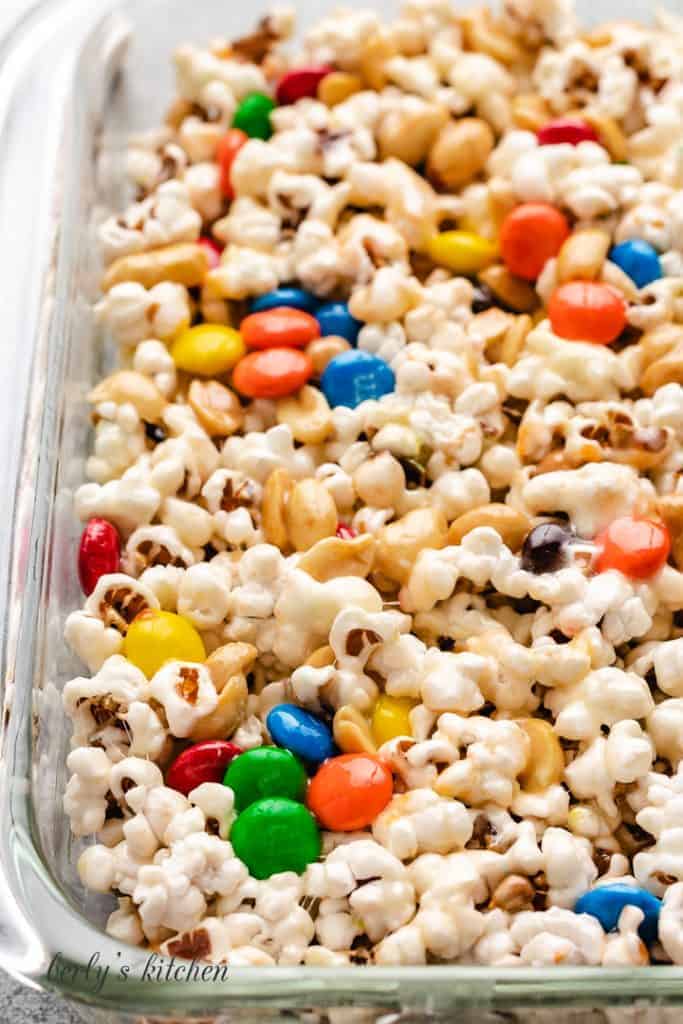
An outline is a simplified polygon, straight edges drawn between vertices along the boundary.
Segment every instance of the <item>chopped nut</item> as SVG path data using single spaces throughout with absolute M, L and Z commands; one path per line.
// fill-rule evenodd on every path
M 129 403 L 133 405 L 142 420 L 152 423 L 158 422 L 168 403 L 151 379 L 143 374 L 132 370 L 120 370 L 101 380 L 88 394 L 88 401 L 95 405 L 109 400 L 117 404 Z
M 337 511 L 334 501 L 326 487 L 316 479 L 305 479 L 294 484 L 286 504 L 284 513 L 287 532 L 291 543 L 296 551 L 306 551 L 318 541 L 326 537 L 334 537 L 337 525 Z
M 375 754 L 377 749 L 372 737 L 371 731 L 368 722 L 354 706 L 344 705 L 336 711 L 333 722 L 333 733 L 336 744 L 344 753 L 362 753 Z
M 299 567 L 321 583 L 341 576 L 357 576 L 366 578 L 372 570 L 376 545 L 375 538 L 368 533 L 351 539 L 328 537 L 319 541 L 304 553 L 298 563 Z
M 458 189 L 473 180 L 483 169 L 495 143 L 494 135 L 488 123 L 478 118 L 464 118 L 457 121 L 449 121 L 441 130 L 429 153 L 427 164 L 427 175 L 436 187 L 451 190 Z
M 486 504 L 463 514 L 451 524 L 448 533 L 448 544 L 458 545 L 463 537 L 473 529 L 484 526 L 493 528 L 497 531 L 506 545 L 513 551 L 519 550 L 525 537 L 531 528 L 532 523 L 529 517 L 508 505 L 498 503 Z
M 528 878 L 520 875 L 510 875 L 501 881 L 492 893 L 489 905 L 492 908 L 499 908 L 509 913 L 515 913 L 532 909 L 534 895 L 535 891 Z
M 417 110 L 396 109 L 387 113 L 380 123 L 378 131 L 378 140 L 381 158 L 395 157 L 412 166 L 416 166 L 424 161 L 437 135 L 448 119 L 448 111 L 438 104 L 423 103 Z
M 289 539 L 285 519 L 285 511 L 286 503 L 292 487 L 292 481 L 286 470 L 282 468 L 277 468 L 269 475 L 264 487 L 262 505 L 262 524 L 265 537 L 268 543 L 273 544 L 283 551 L 289 547 Z
M 296 394 L 280 399 L 276 403 L 276 414 L 277 422 L 289 426 L 295 440 L 304 444 L 320 444 L 328 438 L 333 428 L 331 411 L 325 395 L 317 388 L 306 385 Z
M 204 429 L 213 437 L 229 437 L 241 428 L 244 421 L 244 413 L 237 395 L 219 381 L 194 379 L 191 384 L 188 393 L 188 401 Z
M 667 526 L 671 539 L 671 555 L 676 566 L 679 570 L 683 571 L 683 494 L 676 493 L 660 497 L 657 502 L 656 507 L 657 512 Z
M 357 75 L 341 71 L 334 71 L 324 77 L 319 84 L 317 92 L 317 98 L 328 107 L 333 107 L 347 99 L 362 89 L 363 83 Z
M 105 293 L 118 284 L 125 282 L 136 282 L 149 289 L 163 281 L 167 281 L 191 287 L 201 285 L 209 269 L 208 255 L 201 246 L 191 243 L 176 243 L 162 248 L 120 257 L 109 266 L 101 282 L 102 289 Z
M 257 649 L 251 644 L 242 642 L 233 642 L 217 648 L 210 654 L 205 663 L 217 692 L 221 693 L 230 680 L 235 676 L 241 673 L 246 675 L 250 671 L 258 653 Z
M 563 244 L 558 255 L 556 270 L 559 283 L 574 280 L 596 280 L 599 276 L 611 244 L 610 234 L 599 229 L 584 229 L 572 233 Z
M 559 783 L 563 779 L 565 765 L 563 753 L 559 740 L 551 725 L 543 719 L 533 718 L 517 719 L 517 723 L 526 734 L 529 740 L 529 750 L 526 768 L 519 776 L 521 790 L 531 793 L 540 792 L 552 785 Z
M 405 583 L 420 552 L 425 548 L 440 549 L 446 545 L 448 536 L 447 520 L 439 508 L 428 507 L 415 509 L 399 519 L 382 528 L 377 535 L 377 547 L 375 563 L 375 570 L 388 580 Z
M 513 275 L 503 264 L 494 264 L 479 272 L 478 277 L 504 305 L 515 312 L 526 313 L 534 311 L 539 305 L 538 295 L 532 285 L 520 278 Z
M 385 69 L 385 63 L 398 52 L 395 45 L 388 35 L 377 32 L 366 41 L 361 55 L 359 67 L 360 74 L 367 87 L 380 92 L 387 83 L 388 79 Z

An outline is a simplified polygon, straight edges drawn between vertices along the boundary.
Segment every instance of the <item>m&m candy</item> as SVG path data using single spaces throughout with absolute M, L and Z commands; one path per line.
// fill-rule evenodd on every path
M 596 539 L 599 551 L 595 567 L 599 573 L 614 568 L 632 579 L 645 579 L 657 573 L 667 561 L 671 545 L 670 535 L 666 526 L 663 522 L 650 519 L 625 516 L 613 521 Z
M 124 639 L 123 652 L 126 658 L 134 664 L 150 679 L 168 660 L 175 660 L 200 663 L 206 660 L 206 652 L 202 638 L 193 625 L 186 619 L 172 612 L 155 609 L 147 609 L 139 614 L 132 622 Z
M 266 349 L 276 347 L 294 347 L 301 348 L 320 336 L 318 321 L 310 314 L 302 310 L 289 307 L 277 307 L 253 313 L 242 320 L 240 327 L 241 336 L 248 349 Z
M 194 744 L 182 752 L 172 763 L 167 772 L 166 785 L 186 795 L 199 786 L 207 782 L 218 783 L 222 781 L 228 766 L 241 752 L 240 748 L 231 742 L 223 740 L 209 740 Z
M 237 108 L 233 120 L 233 128 L 239 129 L 249 137 L 268 141 L 272 134 L 272 127 L 270 121 L 270 114 L 276 105 L 271 97 L 259 92 L 253 92 L 244 97 Z
M 561 338 L 598 344 L 609 344 L 619 336 L 626 325 L 626 309 L 624 301 L 617 291 L 608 285 L 594 281 L 571 281 L 562 285 L 553 292 L 547 309 L 553 331 Z
M 282 797 L 267 797 L 251 804 L 235 819 L 230 834 L 230 841 L 236 855 L 247 867 L 251 875 L 258 879 L 268 878 L 272 875 L 290 871 L 300 874 L 320 856 L 321 844 L 319 829 L 310 811 L 301 803 Z
M 320 329 L 320 333 L 322 337 L 334 336 L 343 338 L 351 343 L 355 344 L 363 324 L 351 315 L 347 304 L 343 302 L 329 302 L 319 306 L 315 313 Z
M 309 313 L 314 313 L 319 303 L 317 297 L 310 292 L 293 286 L 282 286 L 255 298 L 250 301 L 250 309 L 252 313 L 259 312 L 279 307 L 288 307 L 302 310 Z
M 640 936 L 646 944 L 651 945 L 657 940 L 659 918 L 662 901 L 646 890 L 637 886 L 624 883 L 613 883 L 598 886 L 582 895 L 574 906 L 574 913 L 579 914 L 589 914 L 597 919 L 605 932 L 613 931 L 617 928 L 619 917 L 625 906 L 632 905 L 641 909 L 645 915 L 639 927 Z
M 634 282 L 639 289 L 662 277 L 662 268 L 659 255 L 652 245 L 644 240 L 635 238 L 625 241 L 613 247 L 609 253 L 609 260 L 619 266 Z
M 584 120 L 579 118 L 558 118 L 545 123 L 537 132 L 537 138 L 540 145 L 554 145 L 565 143 L 572 145 L 577 145 L 582 142 L 589 141 L 598 142 L 598 136 L 594 128 Z
M 316 97 L 319 84 L 334 69 L 326 64 L 321 66 L 310 66 L 294 68 L 283 75 L 276 86 L 276 99 L 280 105 L 292 104 L 303 98 L 312 98 Z
M 293 704 L 281 704 L 271 709 L 266 718 L 266 726 L 274 742 L 310 762 L 320 762 L 331 756 L 335 751 L 331 730 L 321 719 L 309 712 Z
M 306 774 L 300 761 L 288 750 L 270 746 L 261 746 L 245 752 L 231 761 L 223 779 L 224 784 L 233 790 L 236 810 L 241 811 L 257 800 L 267 797 L 285 797 L 292 800 L 300 801 L 304 798 L 306 787 Z
M 313 374 L 313 365 L 309 355 L 297 349 L 276 347 L 249 353 L 235 367 L 232 380 L 235 389 L 247 398 L 281 398 L 300 390 Z
M 362 402 L 371 399 L 378 399 L 383 395 L 393 392 L 395 388 L 395 376 L 390 366 L 380 358 L 367 352 L 353 349 L 342 353 L 332 359 L 327 365 L 322 375 L 321 387 L 331 407 L 344 406 L 354 408 Z
M 120 538 L 117 530 L 109 521 L 102 518 L 93 518 L 88 521 L 81 536 L 78 554 L 78 572 L 80 584 L 85 594 L 92 593 L 100 577 L 104 575 L 118 572 L 120 564 Z
M 321 766 L 309 785 L 307 805 L 324 828 L 334 831 L 355 831 L 371 824 L 388 803 L 393 793 L 393 780 L 389 768 L 377 758 L 365 753 L 351 753 L 332 758 Z
M 231 179 L 232 165 L 238 153 L 248 140 L 248 134 L 234 127 L 226 133 L 219 141 L 216 148 L 216 159 L 219 169 L 219 185 L 222 195 L 229 199 L 234 199 L 234 192 Z
M 552 205 L 539 202 L 529 202 L 517 206 L 505 217 L 500 230 L 499 242 L 502 259 L 511 273 L 528 280 L 535 280 L 540 274 L 547 261 L 556 256 L 570 233 L 570 227 L 564 215 Z

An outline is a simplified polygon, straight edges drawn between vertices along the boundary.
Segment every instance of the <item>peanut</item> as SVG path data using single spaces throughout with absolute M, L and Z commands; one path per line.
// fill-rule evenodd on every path
M 594 280 L 598 278 L 610 247 L 610 237 L 608 233 L 599 229 L 585 229 L 572 233 L 563 244 L 558 255 L 556 268 L 558 283 L 562 283 L 572 280 Z
M 343 576 L 357 576 L 366 578 L 372 569 L 376 544 L 375 538 L 367 533 L 351 539 L 328 537 L 319 541 L 306 551 L 297 564 L 297 567 L 303 570 L 320 582 Z
M 607 150 L 614 161 L 625 161 L 628 156 L 628 141 L 622 130 L 614 118 L 589 109 L 584 109 L 578 114 L 592 126 L 598 135 L 600 144 Z
M 94 405 L 111 400 L 117 404 L 129 403 L 133 405 L 142 419 L 148 422 L 158 422 L 167 404 L 167 401 L 150 378 L 136 371 L 121 370 L 103 379 L 88 393 L 88 401 Z
M 120 257 L 111 264 L 104 275 L 101 285 L 103 291 L 107 292 L 116 284 L 132 281 L 139 283 L 148 289 L 163 281 L 168 281 L 192 287 L 202 284 L 209 269 L 208 256 L 201 246 L 191 243 L 178 243 L 149 251 Z
M 650 364 L 642 374 L 640 380 L 640 386 L 645 395 L 652 395 L 661 387 L 669 383 L 683 384 L 683 345 L 679 345 L 671 352 Z
M 278 423 L 289 425 L 295 440 L 304 444 L 320 444 L 328 438 L 333 428 L 331 410 L 323 393 L 317 388 L 305 386 L 296 394 L 276 401 L 276 418 Z
M 305 664 L 312 667 L 317 668 L 327 667 L 335 664 L 336 657 L 332 648 L 328 645 L 324 645 L 311 653 L 306 660 Z
M 313 366 L 314 377 L 318 378 L 322 375 L 327 365 L 334 357 L 351 348 L 350 343 L 345 339 L 338 336 L 330 335 L 312 341 L 306 348 L 306 352 L 311 359 Z
M 519 783 L 522 790 L 531 793 L 536 793 L 560 782 L 564 773 L 564 757 L 560 743 L 551 725 L 543 719 L 533 718 L 517 719 L 517 723 L 526 734 L 529 741 L 529 748 L 526 766 L 519 776 Z
M 523 56 L 523 52 L 515 41 L 508 34 L 495 24 L 490 12 L 485 8 L 465 12 L 460 19 L 463 30 L 464 39 L 467 49 L 483 53 L 504 64 L 511 65 L 520 61 Z
M 264 487 L 262 505 L 262 525 L 267 542 L 276 546 L 283 552 L 289 547 L 289 541 L 285 518 L 285 509 L 287 500 L 292 488 L 292 482 L 289 474 L 284 468 L 277 468 L 269 474 Z
M 517 128 L 535 132 L 545 124 L 552 116 L 549 106 L 543 97 L 535 93 L 523 93 L 514 97 L 511 104 L 513 121 Z
M 381 158 L 395 157 L 412 166 L 416 166 L 424 161 L 435 139 L 448 119 L 448 112 L 446 108 L 439 105 L 424 102 L 416 109 L 405 110 L 400 108 L 389 112 L 382 118 L 377 135 Z
M 239 673 L 228 679 L 218 697 L 218 704 L 212 712 L 197 721 L 189 735 L 193 741 L 202 741 L 212 739 L 225 739 L 231 736 L 246 716 L 247 707 L 248 689 L 245 676 Z
M 205 663 L 217 692 L 221 693 L 231 678 L 239 674 L 248 674 L 258 654 L 257 649 L 251 644 L 243 642 L 233 642 L 217 648 L 210 654 Z
M 536 309 L 539 304 L 537 293 L 531 284 L 514 275 L 502 264 L 495 264 L 480 271 L 478 275 L 479 280 L 486 285 L 501 302 L 510 309 L 516 312 L 527 313 Z
M 317 95 L 318 100 L 329 107 L 333 107 L 347 99 L 362 89 L 363 83 L 357 75 L 342 71 L 334 71 L 324 77 L 318 86 Z
M 440 549 L 446 545 L 448 537 L 448 526 L 444 515 L 439 509 L 427 507 L 413 510 L 401 518 L 383 527 L 378 533 L 375 569 L 382 577 L 404 584 L 407 580 L 415 561 L 422 550 L 427 548 Z
M 362 753 L 375 754 L 377 749 L 372 737 L 368 722 L 356 708 L 350 705 L 344 705 L 336 711 L 333 722 L 333 733 L 336 744 L 344 753 Z
M 477 118 L 464 118 L 458 121 L 449 121 L 441 130 L 429 152 L 426 169 L 428 177 L 436 187 L 451 190 L 457 189 L 472 181 L 483 169 L 495 143 L 493 132 L 487 122 Z
M 306 551 L 323 538 L 334 536 L 337 525 L 337 510 L 333 499 L 325 486 L 312 477 L 298 482 L 293 486 L 285 507 L 285 523 L 290 542 L 297 551 Z
M 683 570 L 683 494 L 671 494 L 659 498 L 656 506 L 657 512 L 668 528 L 671 538 L 671 551 L 674 563 L 679 570 Z
M 204 429 L 213 437 L 229 437 L 242 427 L 244 420 L 244 413 L 237 395 L 223 384 L 215 380 L 203 380 L 196 379 L 191 382 L 188 394 L 188 402 Z
M 535 891 L 528 878 L 520 875 L 509 875 L 501 881 L 492 893 L 489 906 L 493 908 L 499 908 L 510 913 L 516 913 L 526 909 L 531 909 Z
M 359 64 L 360 75 L 367 87 L 376 91 L 381 91 L 389 80 L 384 66 L 388 60 L 397 55 L 396 46 L 387 34 L 377 32 L 368 39 L 363 48 Z
M 529 517 L 508 505 L 500 503 L 491 503 L 468 511 L 451 523 L 448 533 L 448 544 L 457 545 L 467 533 L 478 527 L 490 527 L 496 530 L 505 544 L 513 551 L 519 550 L 525 537 L 531 528 L 531 521 Z
M 518 358 L 533 324 L 531 317 L 527 314 L 523 314 L 515 319 L 514 323 L 510 326 L 504 336 L 500 345 L 498 356 L 499 361 L 508 366 L 513 366 Z

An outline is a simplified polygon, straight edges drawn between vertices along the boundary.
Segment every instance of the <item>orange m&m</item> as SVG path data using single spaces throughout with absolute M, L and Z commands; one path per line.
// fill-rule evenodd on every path
M 253 313 L 242 320 L 239 330 L 248 349 L 265 349 L 275 347 L 304 347 L 310 342 L 320 337 L 320 327 L 315 317 L 302 310 L 290 307 L 281 306 Z
M 667 561 L 670 549 L 670 536 L 665 523 L 650 519 L 625 516 L 614 520 L 595 540 L 601 549 L 596 562 L 596 568 L 599 573 L 614 568 L 632 579 L 645 579 L 657 573 Z
M 228 199 L 234 199 L 234 192 L 231 181 L 231 175 L 232 165 L 237 154 L 249 139 L 246 133 L 238 129 L 230 129 L 218 142 L 216 150 L 216 161 L 219 166 L 219 182 L 221 193 Z
M 276 347 L 252 352 L 240 360 L 234 369 L 232 382 L 237 391 L 248 398 L 280 398 L 294 393 L 306 384 L 313 372 L 313 365 L 309 355 L 297 349 Z
M 535 280 L 540 274 L 546 262 L 557 255 L 564 242 L 571 232 L 567 220 L 561 212 L 549 204 L 540 202 L 529 202 L 517 206 L 506 216 L 501 226 L 499 240 L 500 249 L 503 260 L 510 272 L 527 280 Z
M 567 282 L 555 290 L 548 305 L 548 313 L 554 333 L 568 340 L 583 341 L 605 345 L 615 340 L 621 333 L 626 325 L 626 309 L 624 301 L 617 291 L 608 285 L 599 282 L 578 280 Z
M 309 785 L 307 803 L 309 808 L 324 828 L 334 831 L 352 831 L 363 828 L 372 823 L 388 803 L 393 793 L 393 780 L 389 768 L 377 758 L 361 753 L 351 753 L 328 759 L 323 763 Z

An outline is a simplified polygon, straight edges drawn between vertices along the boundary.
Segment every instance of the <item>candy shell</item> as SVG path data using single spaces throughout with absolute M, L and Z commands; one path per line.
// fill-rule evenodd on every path
M 596 563 L 596 572 L 604 572 L 610 569 L 615 569 L 632 579 L 646 579 L 657 573 L 666 563 L 671 547 L 671 541 L 668 529 L 664 523 L 650 519 L 625 516 L 614 520 L 595 540 L 600 550 Z
M 108 520 L 101 518 L 92 518 L 87 523 L 81 536 L 78 554 L 78 573 L 81 586 L 85 594 L 92 593 L 100 577 L 104 575 L 118 572 L 120 565 L 120 538 L 117 530 Z
M 321 849 L 320 833 L 314 818 L 303 804 L 281 797 L 271 797 L 255 801 L 239 815 L 233 824 L 230 834 L 230 840 L 235 854 L 247 867 L 251 875 L 258 879 L 266 879 L 272 875 L 290 871 L 301 875 L 308 865 L 318 859 Z
M 623 242 L 613 247 L 609 253 L 609 260 L 619 266 L 621 270 L 631 278 L 638 288 L 642 288 L 662 277 L 662 268 L 659 255 L 652 245 L 644 240 L 635 238 Z
M 537 138 L 540 145 L 554 145 L 565 143 L 576 145 L 585 141 L 598 141 L 598 136 L 594 128 L 585 121 L 579 118 L 558 118 L 544 124 L 537 132 Z
M 473 275 L 488 266 L 497 258 L 498 249 L 495 243 L 473 232 L 461 230 L 451 230 L 435 235 L 429 240 L 428 252 L 434 262 L 451 270 L 455 275 Z
M 231 761 L 241 754 L 241 749 L 233 743 L 223 740 L 210 740 L 194 744 L 183 751 L 172 763 L 167 772 L 165 785 L 187 796 L 191 791 L 204 783 L 221 783 Z
M 240 102 L 233 119 L 233 127 L 242 131 L 249 137 L 268 141 L 272 134 L 272 127 L 270 121 L 270 115 L 276 104 L 272 98 L 263 93 L 253 92 L 245 96 Z
M 184 329 L 176 338 L 171 347 L 171 355 L 178 368 L 193 375 L 212 377 L 219 376 L 230 371 L 245 353 L 244 343 L 239 332 L 232 328 L 221 324 L 204 323 Z
M 393 791 L 393 781 L 391 773 L 385 764 L 371 755 L 360 753 L 349 753 L 330 759 L 322 765 L 310 783 L 306 803 L 323 827 L 335 831 L 354 831 L 369 826 L 390 801 Z
M 501 254 L 504 262 L 511 273 L 527 280 L 536 280 L 548 260 L 556 256 L 571 232 L 567 220 L 561 212 L 549 204 L 540 202 L 528 202 L 515 207 L 504 219 L 500 229 L 499 240 Z
M 297 801 L 302 801 L 305 794 L 307 780 L 305 771 L 298 759 L 288 750 L 270 746 L 261 746 L 245 752 L 231 762 L 223 778 L 224 784 L 232 789 L 234 793 L 236 811 L 240 812 L 255 801 L 268 797 L 284 797 Z
M 251 313 L 260 312 L 278 307 L 288 307 L 302 310 L 309 313 L 314 313 L 319 305 L 319 301 L 315 295 L 302 289 L 291 286 L 283 286 L 252 299 L 249 307 Z
M 249 136 L 243 131 L 233 127 L 222 136 L 217 145 L 215 157 L 219 168 L 219 185 L 222 195 L 229 199 L 234 199 L 234 193 L 231 180 L 232 165 L 238 153 L 248 140 Z
M 409 698 L 397 698 L 382 693 L 374 706 L 371 724 L 373 738 L 377 747 L 399 736 L 412 736 L 412 730 L 409 716 L 411 711 L 416 705 L 416 701 Z
M 332 756 L 336 752 L 330 728 L 318 717 L 293 704 L 281 704 L 271 709 L 266 718 L 266 726 L 274 742 L 309 762 L 318 763 Z
M 333 69 L 329 65 L 294 68 L 284 74 L 278 82 L 276 90 L 276 99 L 280 105 L 292 104 L 303 98 L 315 98 L 319 84 Z
M 623 883 L 612 883 L 598 886 L 583 894 L 575 904 L 574 910 L 576 914 L 586 913 L 596 918 L 607 933 L 616 929 L 619 917 L 625 906 L 630 905 L 639 907 L 645 915 L 639 929 L 640 936 L 647 945 L 653 944 L 657 938 L 659 917 L 662 901 L 646 890 L 636 886 Z
M 251 352 L 236 365 L 231 382 L 239 393 L 250 398 L 281 398 L 299 391 L 310 378 L 313 372 L 313 365 L 309 355 L 296 349 L 279 347 Z
M 315 313 L 317 319 L 320 326 L 320 335 L 326 337 L 331 335 L 341 337 L 355 345 L 363 323 L 352 316 L 349 311 L 347 304 L 342 302 L 330 302 L 319 306 Z
M 548 304 L 548 313 L 553 331 L 559 337 L 574 341 L 582 341 L 597 344 L 609 344 L 619 336 L 626 325 L 626 308 L 624 300 L 615 289 L 604 283 L 593 281 L 570 281 L 555 289 Z
M 277 347 L 291 347 L 302 348 L 321 335 L 317 320 L 310 314 L 302 310 L 289 307 L 277 307 L 253 313 L 243 319 L 240 325 L 240 332 L 247 349 L 265 349 Z
M 321 378 L 321 387 L 331 407 L 342 406 L 354 408 L 364 401 L 379 398 L 383 395 L 393 392 L 395 388 L 395 376 L 390 366 L 380 358 L 365 351 L 353 349 L 342 353 L 331 360 L 326 367 Z
M 168 660 L 175 660 L 200 663 L 205 661 L 206 653 L 201 636 L 190 622 L 181 616 L 171 612 L 155 609 L 147 609 L 139 614 L 132 622 L 124 639 L 123 650 L 124 656 L 135 665 L 150 679 Z

